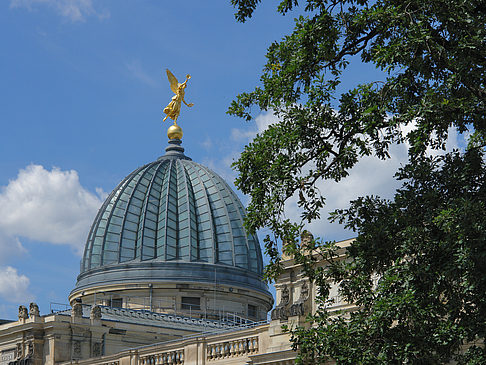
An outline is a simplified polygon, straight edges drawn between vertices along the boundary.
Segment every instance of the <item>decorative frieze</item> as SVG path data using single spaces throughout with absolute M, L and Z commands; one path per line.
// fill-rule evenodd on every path
M 292 316 L 305 316 L 308 312 L 308 306 L 306 304 L 310 296 L 310 292 L 309 287 L 307 281 L 303 281 L 300 290 L 300 296 L 297 301 L 296 301 L 290 305 L 290 291 L 287 285 L 283 285 L 281 292 L 281 300 L 279 304 L 271 313 L 271 320 L 286 320 Z
M 255 337 L 250 337 L 236 340 L 217 343 L 207 345 L 207 360 L 216 360 L 224 358 L 228 358 L 240 356 L 248 354 L 257 353 L 259 348 L 258 337 L 254 336 Z

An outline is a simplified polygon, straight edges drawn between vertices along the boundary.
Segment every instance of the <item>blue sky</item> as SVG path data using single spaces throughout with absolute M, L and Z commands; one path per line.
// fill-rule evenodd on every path
M 159 157 L 167 144 L 166 130 L 170 123 L 162 123 L 162 111 L 172 96 L 165 73 L 167 67 L 181 80 L 189 72 L 192 76 L 186 91 L 186 100 L 196 105 L 192 108 L 183 107 L 179 121 L 184 131 L 183 145 L 191 158 L 212 168 L 231 183 L 235 175 L 229 166 L 250 139 L 275 119 L 271 113 L 262 113 L 251 123 L 226 115 L 227 107 L 239 92 L 251 90 L 258 82 L 267 46 L 290 31 L 293 23 L 292 17 L 275 14 L 274 2 L 265 2 L 245 25 L 236 23 L 230 1 L 217 1 L 21 0 L 7 0 L 0 3 L 0 207 L 0 318 L 15 318 L 18 306 L 36 300 L 42 313 L 49 312 L 51 302 L 67 303 L 67 295 L 74 286 L 79 269 L 80 254 L 92 220 L 107 193 L 122 179 L 137 167 Z M 326 184 L 321 187 L 328 192 L 330 208 L 343 207 L 352 198 L 365 193 L 391 193 L 395 185 L 390 177 L 406 156 L 405 146 L 394 148 L 392 161 L 382 162 L 369 159 L 358 165 L 351 177 L 339 184 Z M 354 60 L 344 81 L 345 87 L 382 76 L 379 72 Z M 348 238 L 350 233 L 321 221 L 310 227 L 313 232 L 330 239 Z M 288 205 L 288 216 L 298 216 L 294 201 Z

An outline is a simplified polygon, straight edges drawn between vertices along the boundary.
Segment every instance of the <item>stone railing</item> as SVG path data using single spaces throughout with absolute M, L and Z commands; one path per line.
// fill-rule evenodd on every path
M 179 349 L 181 350 L 177 350 L 142 356 L 141 355 L 139 364 L 144 365 L 163 365 L 170 364 L 168 365 L 184 364 L 184 349 Z
M 258 352 L 258 337 L 255 336 L 246 338 L 210 344 L 207 345 L 207 360 L 216 360 L 241 356 Z

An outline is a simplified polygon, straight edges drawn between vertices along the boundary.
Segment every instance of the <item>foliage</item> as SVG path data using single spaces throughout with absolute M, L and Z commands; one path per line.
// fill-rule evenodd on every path
M 486 335 L 486 175 L 483 152 L 479 149 L 472 149 L 464 154 L 457 152 L 440 157 L 423 157 L 401 169 L 397 174 L 398 179 L 405 181 L 392 201 L 371 197 L 360 198 L 352 202 L 349 209 L 337 212 L 333 217 L 359 233 L 348 252 L 351 260 L 347 261 L 330 260 L 337 252 L 327 249 L 322 253 L 330 262 L 329 270 L 319 271 L 319 283 L 339 283 L 344 301 L 357 304 L 357 309 L 344 316 L 321 311 L 312 318 L 316 326 L 306 329 L 298 329 L 294 334 L 294 345 L 300 349 L 301 358 L 324 362 L 329 356 L 339 364 L 442 364 L 454 359 L 460 363 L 479 364 L 486 363 L 486 350 L 483 345 Z M 326 295 L 320 297 L 322 308 L 330 304 Z M 459 354 L 463 344 L 472 344 L 465 354 Z
M 296 18 L 294 31 L 269 47 L 260 85 L 253 92 L 240 94 L 229 108 L 229 113 L 250 120 L 252 105 L 261 110 L 273 110 L 279 119 L 279 123 L 272 125 L 247 146 L 235 166 L 239 173 L 236 186 L 251 197 L 247 227 L 252 231 L 269 226 L 278 239 L 290 235 L 291 222 L 286 222 L 282 216 L 285 201 L 295 194 L 299 199 L 303 221 L 309 222 L 317 218 L 326 200 L 314 183 L 322 179 L 341 180 L 362 156 L 373 154 L 382 159 L 389 158 L 388 149 L 391 143 L 403 141 L 402 130 L 404 126 L 412 124 L 416 127 L 406 136 L 413 155 L 423 153 L 428 146 L 439 148 L 443 146 L 451 126 L 462 132 L 474 130 L 476 140 L 483 141 L 486 127 L 486 27 L 486 4 L 477 0 L 429 0 L 380 0 L 376 1 L 354 0 L 306 0 L 303 5 L 303 14 Z M 366 83 L 341 93 L 337 91 L 351 57 L 360 57 L 362 62 L 371 64 L 384 71 L 384 80 Z M 231 0 L 237 10 L 236 19 L 243 22 L 251 17 L 260 0 Z M 277 10 L 284 15 L 298 7 L 298 0 L 282 0 Z
M 427 364 L 442 363 L 454 356 L 462 343 L 485 338 L 485 278 L 484 171 L 480 149 L 486 145 L 486 5 L 480 0 L 375 0 L 280 0 L 277 10 L 283 14 L 299 12 L 293 32 L 269 47 L 260 85 L 254 91 L 240 94 L 230 107 L 229 113 L 251 121 L 253 108 L 274 111 L 279 121 L 260 134 L 248 145 L 234 166 L 238 171 L 237 186 L 251 197 L 246 225 L 251 232 L 266 226 L 273 232 L 264 239 L 271 262 L 266 271 L 267 279 L 275 278 L 280 272 L 277 242 L 286 241 L 285 249 L 304 265 L 308 275 L 320 288 L 324 305 L 330 280 L 340 283 L 343 295 L 360 306 L 358 311 L 332 318 L 324 309 L 313 317 L 315 328 L 294 331 L 294 343 L 300 350 L 301 358 L 324 361 L 326 353 L 340 364 L 402 363 Z M 409 164 L 397 174 L 405 183 L 392 202 L 373 197 L 357 199 L 347 211 L 336 212 L 335 217 L 357 232 L 358 236 L 349 253 L 354 260 L 343 265 L 332 264 L 329 271 L 315 270 L 312 259 L 303 254 L 296 242 L 306 223 L 318 219 L 326 198 L 316 185 L 321 180 L 341 181 L 362 157 L 372 155 L 382 159 L 389 158 L 390 144 L 409 143 Z M 358 59 L 383 71 L 383 78 L 342 91 L 341 80 L 345 77 L 349 63 Z M 427 148 L 442 149 L 451 128 L 469 136 L 469 151 L 464 155 L 457 153 L 434 159 L 426 156 Z M 244 22 L 252 16 L 261 0 L 232 0 L 238 21 Z M 303 221 L 293 222 L 283 216 L 285 201 L 297 195 Z M 483 347 L 473 345 L 460 362 L 485 363 L 486 356 Z M 321 246 L 323 258 L 333 262 L 333 246 Z M 378 284 L 373 282 L 373 275 L 379 275 Z M 314 240 L 308 249 L 319 245 Z M 411 132 L 402 134 L 405 126 Z

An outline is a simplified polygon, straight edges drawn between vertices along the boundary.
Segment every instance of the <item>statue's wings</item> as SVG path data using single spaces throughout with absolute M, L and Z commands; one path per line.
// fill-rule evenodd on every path
M 175 94 L 177 94 L 178 88 L 179 83 L 175 76 L 173 75 L 169 69 L 166 69 L 166 72 L 170 83 L 171 89 Z

